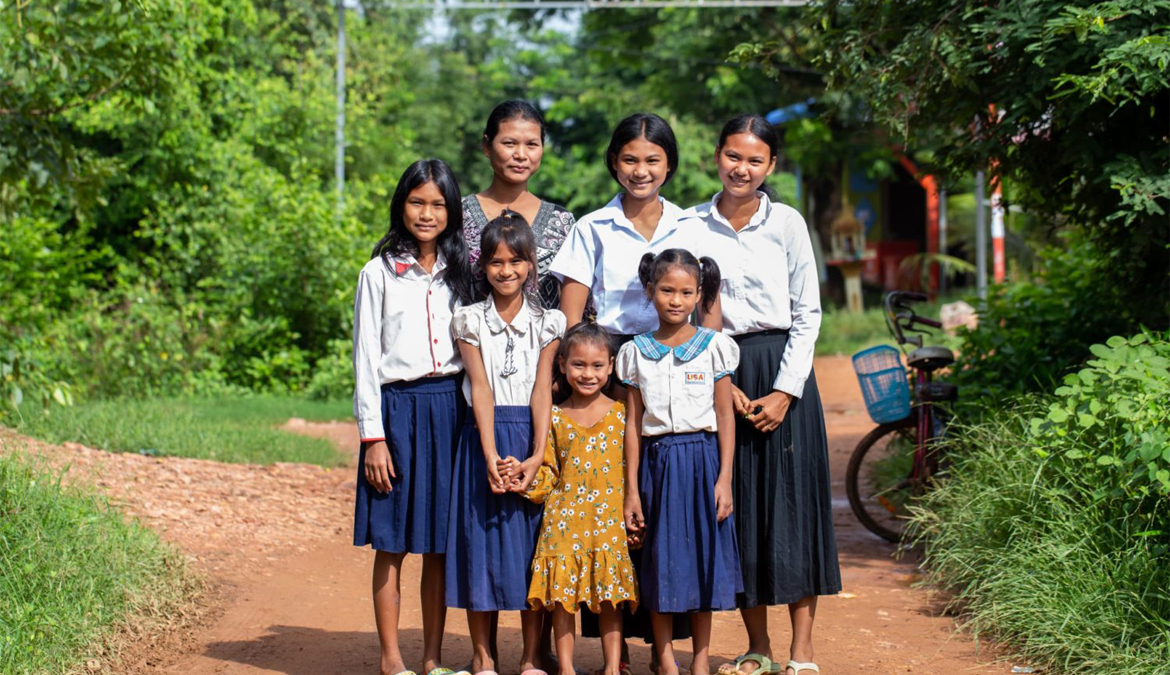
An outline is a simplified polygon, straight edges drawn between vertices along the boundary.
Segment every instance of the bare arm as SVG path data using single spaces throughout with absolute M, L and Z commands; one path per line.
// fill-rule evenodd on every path
M 727 518 L 733 512 L 732 483 L 733 462 L 735 449 L 735 423 L 732 396 L 733 386 L 729 376 L 725 376 L 715 382 L 715 408 L 717 424 L 717 435 L 720 459 L 720 469 L 715 488 L 717 519 L 721 521 Z
M 570 278 L 565 278 L 561 291 L 560 310 L 565 314 L 567 321 L 567 327 L 571 328 L 583 320 L 584 311 L 590 294 L 590 288 L 582 283 Z
M 529 487 L 542 463 L 545 441 L 548 437 L 551 423 L 552 391 L 552 372 L 557 350 L 561 342 L 559 338 L 552 341 L 541 350 L 535 380 L 530 398 L 530 405 L 532 413 L 533 443 L 529 458 L 521 463 L 521 474 L 517 477 L 520 482 L 514 487 L 521 492 Z
M 627 420 L 624 445 L 625 453 L 625 470 L 626 474 L 624 506 L 627 531 L 631 533 L 638 533 L 644 528 L 644 520 L 640 495 L 639 476 L 641 436 L 641 427 L 644 410 L 644 403 L 639 389 L 630 385 L 627 389 Z
M 500 493 L 504 492 L 505 478 L 500 476 L 498 465 L 500 458 L 495 443 L 494 420 L 494 398 L 483 363 L 480 348 L 458 339 L 458 345 L 466 373 L 471 383 L 472 391 L 472 405 L 474 417 L 478 428 L 484 455 L 487 466 L 489 483 L 493 492 Z

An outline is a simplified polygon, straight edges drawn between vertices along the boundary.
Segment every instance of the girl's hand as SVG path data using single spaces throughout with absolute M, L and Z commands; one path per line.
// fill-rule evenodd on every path
M 759 411 L 748 414 L 747 419 L 754 425 L 756 429 L 764 433 L 769 433 L 776 430 L 784 420 L 793 397 L 790 393 L 779 391 L 773 392 L 749 403 L 750 409 L 754 412 L 758 407 Z
M 374 441 L 367 444 L 363 467 L 365 477 L 367 481 L 377 492 L 385 494 L 392 491 L 391 479 L 397 478 L 386 441 Z
M 735 414 L 746 418 L 752 410 L 751 401 L 741 389 L 733 384 L 731 385 L 732 401 Z
M 726 480 L 717 480 L 715 487 L 715 497 L 717 521 L 722 522 L 733 513 L 733 499 L 730 479 Z
M 628 537 L 632 537 L 640 542 L 645 524 L 640 496 L 628 490 L 624 500 L 624 515 Z
M 539 455 L 536 455 L 518 464 L 518 469 L 513 475 L 512 481 L 509 490 L 516 492 L 524 492 L 531 486 L 541 466 L 543 458 Z
M 509 489 L 512 483 L 519 472 L 520 463 L 515 457 L 508 457 L 497 460 L 496 466 L 505 489 Z
M 506 461 L 501 459 L 498 455 L 489 456 L 485 455 L 487 467 L 489 486 L 492 492 L 496 494 L 502 494 L 506 492 L 506 485 L 505 480 L 501 474 L 501 466 L 506 466 Z

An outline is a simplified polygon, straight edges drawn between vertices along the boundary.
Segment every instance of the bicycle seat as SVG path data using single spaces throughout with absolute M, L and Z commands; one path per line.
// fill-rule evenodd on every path
M 916 392 L 920 401 L 925 402 L 949 402 L 957 400 L 958 396 L 958 387 L 953 384 L 942 382 L 931 382 L 926 384 L 916 387 Z
M 952 364 L 955 360 L 952 352 L 948 348 L 937 346 L 925 346 L 914 350 L 907 358 L 907 362 L 910 367 L 928 372 L 934 371 Z

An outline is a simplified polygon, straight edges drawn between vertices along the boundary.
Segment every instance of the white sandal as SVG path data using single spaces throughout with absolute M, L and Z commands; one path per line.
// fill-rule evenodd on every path
M 820 673 L 819 668 L 816 663 L 810 662 L 802 663 L 791 660 L 785 665 L 785 670 L 790 669 L 794 670 L 794 675 L 799 675 L 803 671 L 811 671 L 815 673 Z

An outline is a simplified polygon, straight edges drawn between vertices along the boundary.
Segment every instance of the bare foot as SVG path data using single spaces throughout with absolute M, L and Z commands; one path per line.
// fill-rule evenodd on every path
M 380 662 L 380 671 L 381 675 L 395 675 L 406 670 L 405 665 L 400 655 L 391 657 L 383 656 Z

